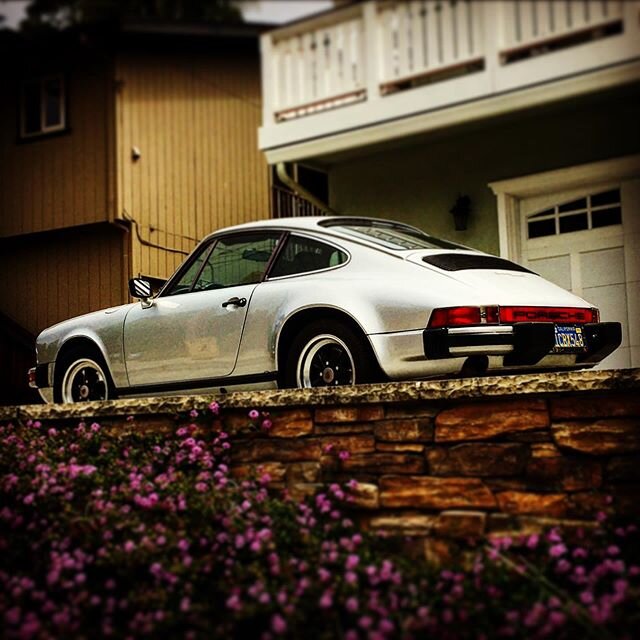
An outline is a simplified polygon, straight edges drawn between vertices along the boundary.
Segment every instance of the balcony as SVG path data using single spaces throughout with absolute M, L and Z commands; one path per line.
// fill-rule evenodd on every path
M 494 116 L 640 80 L 640 1 L 615 0 L 417 0 L 400 2 L 368 0 L 282 27 L 262 35 L 263 119 L 259 141 L 270 162 L 298 160 L 422 133 L 476 119 Z

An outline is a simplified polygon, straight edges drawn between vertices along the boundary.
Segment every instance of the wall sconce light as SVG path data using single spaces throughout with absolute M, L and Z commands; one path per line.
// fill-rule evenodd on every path
M 450 211 L 454 218 L 455 230 L 458 231 L 462 231 L 467 230 L 468 220 L 471 214 L 471 202 L 470 197 L 466 195 L 459 196 Z
M 133 162 L 135 162 L 139 160 L 141 156 L 141 152 L 139 148 L 137 146 L 133 146 L 131 150 L 131 157 Z

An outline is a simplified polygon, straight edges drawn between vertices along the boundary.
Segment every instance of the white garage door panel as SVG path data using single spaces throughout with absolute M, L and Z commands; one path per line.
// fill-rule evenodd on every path
M 627 283 L 627 302 L 629 317 L 628 329 L 629 339 L 632 351 L 632 362 L 636 363 L 640 363 L 640 281 Z
M 622 247 L 604 250 L 580 252 L 580 268 L 582 276 L 582 284 L 584 296 L 586 297 L 585 289 L 589 287 L 602 286 L 625 283 L 624 251 Z
M 543 277 L 551 281 L 568 290 L 572 287 L 571 277 L 570 258 L 568 255 L 545 258 L 531 259 L 528 265 L 531 270 Z
M 606 321 L 624 319 L 628 317 L 628 311 L 626 287 L 623 283 L 618 285 L 593 287 L 583 289 L 583 297 L 600 309 L 602 321 Z M 629 338 L 628 323 L 622 322 L 622 343 L 620 347 L 600 364 L 600 368 L 622 368 L 631 366 L 631 354 L 629 346 Z

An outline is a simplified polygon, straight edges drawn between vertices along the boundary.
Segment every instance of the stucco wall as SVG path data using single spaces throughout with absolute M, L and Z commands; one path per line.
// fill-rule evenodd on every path
M 395 147 L 371 152 L 360 150 L 360 157 L 335 162 L 329 169 L 331 206 L 342 214 L 384 217 L 401 220 L 423 228 L 431 233 L 498 254 L 498 231 L 495 197 L 487 185 L 493 181 L 635 153 L 640 150 L 640 89 L 635 88 L 590 98 L 587 102 L 576 101 L 551 108 L 513 115 L 501 120 L 466 127 L 420 141 L 412 140 L 396 143 Z M 471 196 L 473 211 L 468 230 L 464 232 L 455 232 L 450 210 L 458 195 Z

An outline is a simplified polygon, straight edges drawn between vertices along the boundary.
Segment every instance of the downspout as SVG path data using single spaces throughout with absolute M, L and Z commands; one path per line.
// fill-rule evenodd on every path
M 330 215 L 339 215 L 336 211 L 332 209 L 326 204 L 322 202 L 293 179 L 287 174 L 285 163 L 279 162 L 276 166 L 276 170 L 278 178 L 297 195 L 301 196 L 313 204 L 317 208 Z

